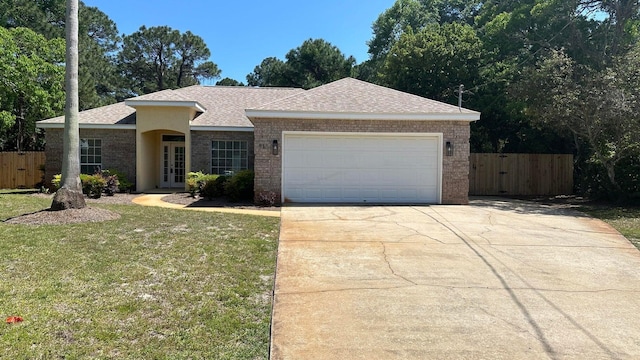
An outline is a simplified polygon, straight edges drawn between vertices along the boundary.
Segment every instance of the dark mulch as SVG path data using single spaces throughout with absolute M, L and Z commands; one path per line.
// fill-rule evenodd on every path
M 208 199 L 197 197 L 191 197 L 189 193 L 173 193 L 162 198 L 163 201 L 175 204 L 184 205 L 190 207 L 220 207 L 246 209 L 267 210 L 279 210 L 280 208 L 276 206 L 258 206 L 249 201 L 231 202 L 225 197 Z

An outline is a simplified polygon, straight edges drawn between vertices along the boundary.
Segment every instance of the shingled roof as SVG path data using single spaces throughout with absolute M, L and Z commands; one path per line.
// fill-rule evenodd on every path
M 328 117 L 333 118 L 345 117 L 350 118 L 417 118 L 422 118 L 434 120 L 439 117 L 443 119 L 458 118 L 465 120 L 479 120 L 480 113 L 426 98 L 377 85 L 351 78 L 345 78 L 325 85 L 247 110 L 248 117 L 285 117 L 298 118 L 306 116 L 320 118 Z
M 136 118 L 135 113 L 135 109 L 125 105 L 123 101 L 115 104 L 109 105 L 80 112 L 79 122 L 84 125 L 93 126 L 100 126 L 109 125 L 115 128 L 119 126 L 126 128 L 135 128 Z M 62 116 L 40 121 L 36 124 L 40 127 L 46 128 L 51 127 L 61 127 L 64 123 L 65 117 L 63 116 Z
M 285 88 L 257 88 L 249 87 L 201 86 L 197 85 L 175 90 L 165 90 L 130 99 L 131 103 L 142 102 L 197 102 L 206 110 L 191 123 L 191 127 L 253 127 L 252 123 L 247 119 L 244 109 L 254 107 L 305 91 L 301 89 Z M 136 109 L 122 102 L 80 112 L 79 117 L 80 127 L 98 127 L 105 126 L 117 128 L 118 125 L 126 125 L 134 129 Z M 38 121 L 38 126 L 43 128 L 54 127 L 60 127 L 64 122 L 64 116 Z
M 193 128 L 226 127 L 254 127 L 249 118 L 257 117 L 310 118 L 388 119 L 393 120 L 409 119 L 422 120 L 462 120 L 473 121 L 479 119 L 481 113 L 350 78 L 345 78 L 310 90 L 287 88 L 257 88 L 251 87 L 203 86 L 198 85 L 175 90 L 165 90 L 129 99 L 128 103 L 134 106 L 141 105 L 190 103 L 196 109 L 203 112 L 190 123 Z M 114 104 L 80 112 L 79 121 L 80 127 L 135 128 L 136 109 L 122 102 Z M 38 128 L 61 127 L 64 123 L 64 116 L 38 121 Z
M 191 122 L 192 127 L 207 126 L 254 127 L 245 114 L 245 109 L 254 107 L 296 94 L 306 91 L 302 89 L 284 88 L 264 88 L 242 87 L 233 86 L 227 87 L 207 87 L 194 86 L 178 90 L 183 95 L 188 98 L 196 100 L 204 106 L 207 110 Z

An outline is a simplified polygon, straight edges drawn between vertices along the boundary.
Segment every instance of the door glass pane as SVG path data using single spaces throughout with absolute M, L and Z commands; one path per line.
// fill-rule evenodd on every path
M 174 183 L 185 183 L 185 147 L 175 147 L 174 162 Z
M 163 181 L 168 183 L 169 179 L 169 147 L 164 145 L 163 150 Z

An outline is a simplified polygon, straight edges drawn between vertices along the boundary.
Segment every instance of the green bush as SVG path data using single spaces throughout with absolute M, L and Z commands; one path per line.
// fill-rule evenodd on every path
M 235 202 L 243 200 L 252 200 L 254 193 L 254 172 L 250 170 L 242 170 L 234 174 L 224 185 L 224 192 L 230 201 Z
M 200 196 L 210 200 L 211 199 L 226 196 L 230 201 L 234 202 L 253 199 L 254 173 L 249 170 L 244 170 L 238 172 L 231 177 L 213 174 L 205 174 L 201 171 L 188 173 L 187 178 L 187 187 L 192 197 L 199 193 Z
M 208 175 L 202 186 L 200 190 L 200 195 L 208 199 L 216 198 L 224 196 L 224 186 L 228 178 L 224 176 L 216 175 Z
M 82 184 L 82 189 L 84 194 L 91 198 L 100 198 L 107 184 L 107 179 L 99 173 L 93 175 L 81 174 L 80 177 Z
M 83 193 L 89 197 L 94 198 L 100 198 L 103 192 L 110 196 L 111 196 L 118 191 L 118 183 L 119 181 L 116 175 L 110 175 L 109 171 L 105 171 L 97 173 L 93 175 L 84 174 L 80 174 L 80 179 Z M 51 182 L 55 190 L 60 189 L 61 179 L 61 174 L 55 174 Z
M 198 180 L 201 176 L 205 175 L 200 171 L 198 172 L 189 172 L 188 171 L 186 180 L 187 186 L 187 188 L 193 198 L 197 194 L 199 190 Z
M 198 193 L 204 197 L 217 197 L 212 195 L 216 192 L 212 188 L 213 185 L 207 185 L 207 183 L 213 182 L 221 176 L 213 174 L 206 174 L 201 171 L 198 172 L 189 172 L 187 176 L 187 188 L 193 198 Z M 203 194 L 203 189 L 207 186 L 207 190 Z
M 198 172 L 189 172 L 187 175 L 186 184 L 187 182 L 187 188 L 189 192 L 192 197 L 195 197 L 196 195 L 200 190 L 200 185 L 199 180 L 204 174 L 204 173 L 200 171 Z
M 108 170 L 104 170 L 99 173 L 94 174 L 94 176 L 101 176 L 105 181 L 105 185 L 103 189 L 104 193 L 108 196 L 112 196 L 119 191 L 119 183 L 118 176 L 113 174 Z
M 106 172 L 111 175 L 115 175 L 117 177 L 118 185 L 118 190 L 116 191 L 124 192 L 128 192 L 134 189 L 134 184 L 128 180 L 127 176 L 123 173 L 115 169 L 107 169 L 109 170 L 104 170 L 103 173 Z
M 61 178 L 61 174 L 58 174 L 54 175 L 52 180 L 51 183 L 54 191 L 60 188 Z

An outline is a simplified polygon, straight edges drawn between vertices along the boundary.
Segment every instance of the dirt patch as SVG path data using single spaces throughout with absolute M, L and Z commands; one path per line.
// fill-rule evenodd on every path
M 162 198 L 163 201 L 175 204 L 184 205 L 188 207 L 214 207 L 235 208 L 242 209 L 265 210 L 273 210 L 278 211 L 281 207 L 273 206 L 258 206 L 250 202 L 231 202 L 227 199 L 223 197 L 221 198 L 215 198 L 210 200 L 203 198 L 195 197 L 197 198 L 192 197 L 187 193 L 173 193 Z

